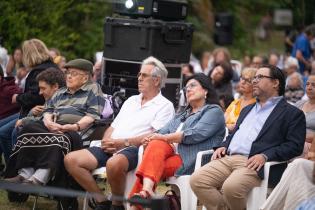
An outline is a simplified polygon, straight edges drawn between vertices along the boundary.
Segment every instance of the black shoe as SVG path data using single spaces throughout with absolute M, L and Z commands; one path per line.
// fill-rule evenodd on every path
M 57 209 L 60 210 L 78 210 L 78 202 L 76 198 L 60 198 L 58 202 Z
M 115 206 L 117 205 L 112 205 L 110 209 L 111 210 L 125 210 L 124 206 L 123 205 Z
M 100 203 L 96 203 L 94 210 L 111 210 L 111 201 L 104 201 Z

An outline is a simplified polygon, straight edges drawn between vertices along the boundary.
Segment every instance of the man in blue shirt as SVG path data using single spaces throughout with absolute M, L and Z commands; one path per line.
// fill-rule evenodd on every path
M 311 56 L 311 52 L 310 39 L 311 41 L 314 37 L 315 36 L 314 31 L 311 27 L 307 27 L 304 32 L 302 30 L 302 32 L 297 38 L 294 44 L 292 51 L 292 57 L 296 57 L 298 59 L 299 63 L 299 67 L 300 73 L 308 75 L 310 67 L 310 65 L 311 65 L 309 60 Z
M 206 206 L 208 210 L 224 209 L 226 207 L 232 210 L 242 210 L 246 208 L 246 199 L 248 194 L 252 188 L 259 186 L 263 177 L 263 167 L 266 161 L 286 161 L 299 155 L 302 153 L 304 145 L 306 129 L 305 117 L 302 111 L 287 103 L 283 97 L 285 89 L 285 77 L 282 71 L 275 66 L 269 65 L 264 65 L 258 69 L 253 80 L 253 93 L 256 97 L 257 102 L 244 108 L 241 112 L 235 127 L 231 134 L 227 138 L 215 151 L 212 156 L 212 161 L 193 173 L 190 182 L 192 189 L 202 203 Z

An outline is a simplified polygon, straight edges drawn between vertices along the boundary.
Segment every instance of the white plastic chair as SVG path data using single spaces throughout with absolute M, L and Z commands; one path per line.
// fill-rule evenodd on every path
M 270 171 L 270 167 L 274 165 L 285 163 L 287 162 L 266 162 L 264 166 L 264 178 L 262 181 L 260 186 L 258 187 L 253 188 L 248 195 L 247 201 L 246 210 L 259 210 L 262 205 L 263 205 L 267 198 L 268 187 L 268 183 Z M 203 206 L 202 210 L 206 210 L 207 209 Z
M 175 185 L 177 186 L 180 191 L 180 195 L 181 207 L 182 210 L 196 210 L 197 208 L 197 198 L 193 191 L 192 190 L 189 183 L 190 175 L 182 175 L 184 176 L 175 177 L 171 177 L 166 180 L 166 184 Z M 195 171 L 201 167 L 202 160 L 202 156 L 205 155 L 214 153 L 213 152 L 213 150 L 209 150 L 205 151 L 202 151 L 198 152 L 194 171 Z
M 125 197 L 129 197 L 128 196 L 136 180 L 136 176 L 135 175 L 136 169 L 133 170 L 127 173 L 126 184 L 124 195 Z M 98 176 L 102 178 L 106 177 L 106 167 L 103 167 L 93 170 L 92 175 L 94 176 Z M 139 147 L 138 156 L 138 163 L 137 168 L 141 162 L 143 154 L 143 146 L 141 146 Z M 96 140 L 91 142 L 90 147 L 97 146 L 95 147 L 100 147 L 101 145 L 101 140 Z M 129 209 L 129 204 L 125 204 L 127 205 L 126 208 Z
M 267 198 L 268 187 L 268 183 L 270 171 L 270 167 L 274 165 L 276 165 L 285 163 L 287 162 L 266 162 L 264 166 L 264 178 L 261 183 L 260 187 L 256 187 L 252 189 L 248 196 L 247 203 L 247 210 L 259 210 L 259 208 L 263 205 Z

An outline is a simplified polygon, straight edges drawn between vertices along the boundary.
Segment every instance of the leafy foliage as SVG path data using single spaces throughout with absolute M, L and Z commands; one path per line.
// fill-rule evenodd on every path
M 3 38 L 3 45 L 11 52 L 25 40 L 36 37 L 44 41 L 48 47 L 54 47 L 60 49 L 62 53 L 69 59 L 76 57 L 81 57 L 90 59 L 96 51 L 102 50 L 103 36 L 103 24 L 105 16 L 110 15 L 111 11 L 110 4 L 103 1 L 71 0 L 47 0 L 49 1 L 35 0 L 30 1 L 24 0 L 1 0 L 0 5 L 2 13 L 0 20 L 0 34 Z
M 69 59 L 77 57 L 92 59 L 95 52 L 103 50 L 103 25 L 105 17 L 112 15 L 110 0 L 41 0 L 0 0 L 1 15 L 0 22 L 0 36 L 3 37 L 3 45 L 12 53 L 13 49 L 21 44 L 24 40 L 36 37 L 43 40 L 48 46 L 58 48 Z M 295 18 L 294 23 L 300 23 L 309 24 L 314 20 L 315 0 L 280 0 L 276 1 L 272 0 L 219 0 L 188 0 L 189 4 L 189 14 L 188 21 L 193 23 L 195 27 L 195 31 L 193 41 L 193 52 L 198 56 L 205 50 L 211 50 L 216 47 L 212 38 L 215 14 L 219 12 L 230 12 L 234 17 L 234 43 L 229 47 L 234 57 L 240 57 L 245 54 L 251 54 L 257 51 L 255 43 L 254 31 L 260 21 L 262 16 L 276 8 L 285 8 L 292 9 Z

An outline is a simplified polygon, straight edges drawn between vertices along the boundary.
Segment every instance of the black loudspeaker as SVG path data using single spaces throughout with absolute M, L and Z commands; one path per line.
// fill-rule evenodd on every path
M 118 60 L 112 59 L 104 58 L 104 63 L 102 71 L 102 83 L 101 81 L 103 92 L 112 95 L 114 92 L 119 91 L 124 92 L 126 97 L 133 95 L 139 94 L 138 89 L 138 80 L 137 75 L 140 70 L 141 66 L 141 62 L 128 61 L 124 60 Z M 179 97 L 179 93 L 181 89 L 181 66 L 177 64 L 165 64 L 168 71 L 168 76 L 165 87 L 161 90 L 163 95 L 173 103 L 175 108 L 178 106 Z
M 141 61 L 150 56 L 154 56 L 164 63 L 172 63 L 177 64 L 184 63 L 188 63 L 190 58 L 192 43 L 193 28 L 192 24 L 183 22 L 169 22 L 151 19 L 132 19 L 107 17 L 105 21 L 104 30 L 104 57 L 112 59 L 134 61 Z
M 187 14 L 187 8 L 188 6 L 187 1 L 161 0 L 120 0 L 113 3 L 113 11 L 122 15 L 125 15 L 133 17 L 151 17 L 159 19 L 168 20 L 182 20 L 186 18 Z
M 215 15 L 215 23 L 214 38 L 214 42 L 219 45 L 229 45 L 233 43 L 233 24 L 234 22 L 232 14 L 228 13 L 219 13 Z

